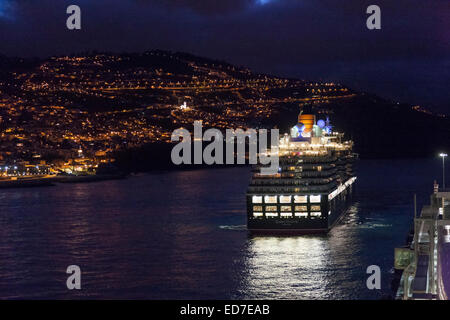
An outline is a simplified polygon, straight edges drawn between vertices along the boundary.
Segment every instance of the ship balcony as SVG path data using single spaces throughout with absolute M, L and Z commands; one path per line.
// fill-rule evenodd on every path
M 292 172 L 288 171 L 286 172 L 282 171 L 280 174 L 280 177 L 285 178 L 308 178 L 308 177 L 312 178 L 316 177 L 321 178 L 326 178 L 334 176 L 337 172 L 336 170 L 329 170 L 327 171 L 305 171 L 297 173 Z M 256 174 L 255 173 L 254 177 L 261 177 L 261 178 L 265 177 L 269 177 L 270 178 L 272 176 L 267 176 Z
M 325 185 L 321 185 L 297 186 L 292 187 L 272 186 L 249 186 L 247 193 L 250 194 L 255 194 L 259 193 L 263 194 L 276 193 L 287 193 L 291 194 L 306 193 L 314 192 L 325 193 L 329 192 L 337 187 L 337 183 L 333 182 Z
M 288 179 L 281 178 L 267 179 L 263 179 L 257 178 L 251 180 L 250 186 L 300 186 L 321 185 L 325 185 L 330 183 L 340 177 L 338 176 L 332 178 L 319 178 L 313 179 L 309 178 L 295 179 L 288 178 Z
M 298 157 L 296 158 L 292 158 L 280 157 L 279 160 L 280 163 L 295 164 L 323 164 L 327 164 L 336 162 L 338 160 L 335 158 L 310 158 L 308 159 L 304 158 L 300 161 Z

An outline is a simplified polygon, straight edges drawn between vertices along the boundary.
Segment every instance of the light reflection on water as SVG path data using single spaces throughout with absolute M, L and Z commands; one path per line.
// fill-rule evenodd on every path
M 324 240 L 317 238 L 255 238 L 250 240 L 248 248 L 248 256 L 247 272 L 248 278 L 245 282 L 245 297 L 260 299 L 270 299 L 274 297 L 281 298 L 314 298 L 314 292 L 319 291 L 318 284 L 323 287 L 327 287 L 328 281 L 325 271 L 329 257 L 329 248 Z
M 240 298 L 253 299 L 320 299 L 330 299 L 357 298 L 345 289 L 355 284 L 354 274 L 362 274 L 361 270 L 365 270 L 363 264 L 354 253 L 361 250 L 356 233 L 346 226 L 356 219 L 357 213 L 357 205 L 349 208 L 349 216 L 343 220 L 343 224 L 338 226 L 327 235 L 313 235 L 290 237 L 250 237 L 248 241 L 246 268 L 246 277 L 243 281 Z M 356 287 L 362 288 L 363 281 L 357 281 Z
M 107 181 L 89 184 L 68 184 L 47 188 L 4 190 L 0 191 L 0 298 L 38 298 L 209 299 L 376 299 L 390 293 L 390 270 L 393 264 L 393 248 L 402 244 L 412 221 L 412 193 L 418 192 L 419 205 L 428 201 L 433 179 L 440 176 L 440 169 L 432 160 L 405 161 L 361 161 L 357 185 L 357 199 L 346 218 L 327 235 L 294 237 L 250 237 L 246 229 L 246 208 L 245 193 L 249 177 L 249 168 L 236 168 L 148 174 L 121 181 Z M 79 264 L 83 272 L 82 291 L 68 291 L 65 286 L 67 265 Z M 373 264 L 380 265 L 382 272 L 382 290 L 376 292 L 366 289 L 366 267 Z

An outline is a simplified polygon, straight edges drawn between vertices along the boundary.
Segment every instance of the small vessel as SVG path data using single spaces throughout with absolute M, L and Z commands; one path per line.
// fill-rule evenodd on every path
M 116 180 L 123 179 L 127 176 L 123 174 L 104 174 L 100 175 L 94 174 L 81 174 L 77 175 L 73 174 L 69 174 L 65 175 L 58 175 L 54 180 L 55 182 L 62 183 L 72 183 L 93 182 L 109 180 Z
M 33 187 L 50 186 L 54 185 L 53 182 L 53 176 L 32 176 L 34 177 L 29 176 L 19 177 L 0 178 L 0 188 L 16 188 Z
M 260 170 L 262 166 L 255 166 L 249 187 L 247 191 L 247 225 L 249 232 L 261 234 L 292 234 L 325 233 L 332 229 L 347 210 L 352 200 L 356 178 L 353 172 L 353 164 L 357 156 L 352 150 L 353 146 L 353 141 L 343 141 L 343 134 L 333 132 L 328 118 L 317 120 L 315 114 L 304 114 L 300 112 L 297 125 L 292 128 L 290 134 L 281 137 L 278 149 L 279 167 L 277 174 L 263 175 Z
M 120 171 L 114 166 L 110 165 L 106 165 L 101 167 L 95 172 L 84 172 L 73 174 L 63 173 L 59 173 L 54 180 L 60 183 L 74 183 L 95 182 L 99 181 L 112 180 L 125 179 L 127 175 Z

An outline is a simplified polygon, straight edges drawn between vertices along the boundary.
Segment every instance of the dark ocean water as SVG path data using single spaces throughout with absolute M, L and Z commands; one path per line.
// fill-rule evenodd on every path
M 231 168 L 174 172 L 161 172 L 138 176 L 126 180 L 108 181 L 86 184 L 68 184 L 44 188 L 0 190 L 0 298 L 63 299 L 83 298 L 94 299 L 106 298 L 111 299 L 378 299 L 391 293 L 390 286 L 394 247 L 403 245 L 413 217 L 413 194 L 417 193 L 419 207 L 427 202 L 432 191 L 433 180 L 441 178 L 441 164 L 438 160 L 407 160 L 359 161 L 356 200 L 345 219 L 326 236 L 276 237 L 250 237 L 246 230 L 246 212 L 245 193 L 249 179 L 249 168 Z M 82 290 L 69 291 L 66 287 L 66 268 L 70 265 L 79 265 L 82 271 Z M 366 288 L 366 268 L 370 265 L 379 265 L 382 272 L 382 289 L 373 291 Z

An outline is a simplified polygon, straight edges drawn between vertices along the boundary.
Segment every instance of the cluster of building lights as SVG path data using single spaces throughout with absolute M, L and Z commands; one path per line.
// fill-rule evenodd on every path
M 21 166 L 19 167 L 15 165 L 11 166 L 0 166 L 0 176 L 7 177 L 13 177 L 40 175 L 47 174 L 50 172 L 48 166 L 41 166 L 41 167 L 37 165 L 35 166 L 30 165 L 26 166 Z

